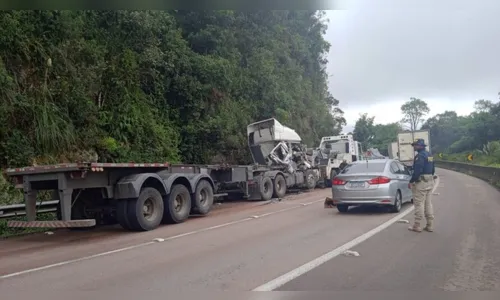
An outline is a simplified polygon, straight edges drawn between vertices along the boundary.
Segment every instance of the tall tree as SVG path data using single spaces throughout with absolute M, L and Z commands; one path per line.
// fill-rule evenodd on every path
M 360 114 L 360 118 L 356 122 L 354 128 L 353 134 L 353 138 L 357 141 L 361 143 L 364 150 L 368 149 L 371 145 L 371 141 L 373 138 L 374 121 L 374 117 L 368 117 L 368 113 L 363 113 L 365 114 Z
M 430 110 L 426 102 L 420 99 L 412 97 L 410 100 L 401 106 L 401 111 L 403 115 L 402 123 L 409 124 L 411 131 L 417 130 L 420 123 L 424 122 L 424 118 L 430 111 Z

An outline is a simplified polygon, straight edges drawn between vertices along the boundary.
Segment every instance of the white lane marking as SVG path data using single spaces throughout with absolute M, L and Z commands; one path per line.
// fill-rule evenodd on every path
M 122 252 L 146 246 L 150 245 L 157 244 L 160 239 L 164 242 L 167 241 L 208 231 L 241 223 L 255 219 L 252 217 L 248 217 L 243 219 L 242 219 L 217 225 L 196 230 L 190 232 L 184 233 L 177 235 L 164 238 L 158 238 L 153 241 L 138 244 L 113 250 L 100 253 L 79 258 L 60 262 L 39 267 L 25 270 L 4 275 L 0 275 L 0 279 L 5 279 L 26 274 L 44 270 L 56 267 L 67 265 L 92 259 Z M 267 213 L 257 216 L 258 218 L 280 213 L 290 210 L 303 207 L 303 205 L 298 205 L 296 206 L 290 207 Z M 319 202 L 320 201 L 324 201 L 323 197 L 322 199 L 316 200 L 306 203 L 307 205 Z
M 410 213 L 414 210 L 414 206 L 411 207 L 402 212 L 389 220 L 369 231 L 363 234 L 341 246 L 311 261 L 306 263 L 301 266 L 282 275 L 252 290 L 253 291 L 272 291 L 308 272 L 329 261 L 334 258 L 371 237 L 380 232 Z M 438 177 L 433 188 L 432 192 L 434 192 L 439 184 L 439 177 Z

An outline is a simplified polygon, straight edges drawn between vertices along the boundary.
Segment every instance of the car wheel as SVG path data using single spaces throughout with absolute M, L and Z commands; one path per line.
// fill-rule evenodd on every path
M 348 210 L 349 206 L 347 205 L 337 205 L 337 208 L 340 213 L 346 213 Z
M 402 207 L 402 197 L 400 192 L 398 191 L 396 194 L 395 198 L 395 202 L 393 206 L 391 208 L 391 212 L 396 213 L 400 212 Z

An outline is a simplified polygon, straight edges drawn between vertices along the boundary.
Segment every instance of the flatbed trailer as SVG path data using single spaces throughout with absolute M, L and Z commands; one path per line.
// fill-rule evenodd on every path
M 155 229 L 162 223 L 182 223 L 192 214 L 206 215 L 210 212 L 215 198 L 236 195 L 242 198 L 252 200 L 268 200 L 274 197 L 283 197 L 289 187 L 313 189 L 316 183 L 316 175 L 314 170 L 297 171 L 291 174 L 280 168 L 256 165 L 196 165 L 157 163 L 71 163 L 65 164 L 8 169 L 5 174 L 13 179 L 17 188 L 23 188 L 27 221 L 8 221 L 8 227 L 77 228 L 119 223 L 125 230 L 135 231 L 146 231 Z M 37 195 L 39 191 L 52 191 L 54 200 L 59 200 L 57 221 L 36 221 Z

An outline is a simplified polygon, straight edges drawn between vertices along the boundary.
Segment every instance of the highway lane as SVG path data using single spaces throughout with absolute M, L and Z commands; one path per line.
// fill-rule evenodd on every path
M 322 201 L 329 193 L 327 189 L 318 193 L 321 197 L 305 194 L 297 200 L 268 205 L 252 210 L 244 211 L 245 217 L 250 216 L 249 220 L 230 224 L 209 230 L 181 236 L 161 242 L 148 244 L 140 247 L 74 262 L 66 263 L 41 270 L 8 278 L 0 278 L 0 288 L 3 297 L 14 296 L 49 298 L 60 292 L 99 291 L 99 295 L 111 299 L 138 296 L 144 291 L 153 290 L 160 294 L 173 295 L 177 292 L 210 291 L 248 291 L 284 273 L 349 241 L 394 217 L 394 214 L 377 211 L 356 210 L 346 215 L 339 215 L 336 210 L 324 210 Z M 144 236 L 143 242 L 149 242 L 154 236 L 168 238 L 168 235 L 162 236 L 157 233 L 133 234 L 133 239 L 138 242 L 137 237 Z M 205 220 L 218 221 L 226 225 L 228 216 L 222 214 Z M 78 252 L 80 247 L 89 247 L 85 244 L 77 244 L 72 251 Z M 189 222 L 174 227 L 181 228 L 196 223 Z M 105 245 L 106 241 L 101 241 L 101 248 Z M 311 203 L 304 206 L 300 203 Z M 167 230 L 168 226 L 159 230 Z
M 228 202 L 216 205 L 209 215 L 205 217 L 192 217 L 185 223 L 174 225 L 165 225 L 155 230 L 148 232 L 135 233 L 124 231 L 119 225 L 102 227 L 96 230 L 80 231 L 59 230 L 50 236 L 43 233 L 12 238 L 0 241 L 0 276 L 25 270 L 44 266 L 64 261 L 72 260 L 94 255 L 105 252 L 118 250 L 151 242 L 154 238 L 165 237 L 174 237 L 203 230 L 233 222 L 238 222 L 252 216 L 300 206 L 303 203 L 320 200 L 331 193 L 327 190 L 316 189 L 315 191 L 287 195 L 282 202 L 268 201 Z
M 454 291 L 500 291 L 500 194 L 497 190 L 481 180 L 450 171 L 439 169 L 440 185 L 435 192 L 440 195 L 434 195 L 435 219 L 435 232 L 414 233 L 407 230 L 408 224 L 395 223 L 384 231 L 353 248 L 361 256 L 357 257 L 339 256 L 277 289 L 281 291 Z
M 0 277 L 0 289 L 3 297 L 35 297 L 43 299 L 85 291 L 93 291 L 108 299 L 129 298 L 147 293 L 158 296 L 165 295 L 171 297 L 187 292 L 226 291 L 249 291 L 297 268 L 367 233 L 397 216 L 376 210 L 356 209 L 345 215 L 338 214 L 336 210 L 325 210 L 322 206 L 322 199 L 329 194 L 327 190 L 295 196 L 293 200 L 213 216 L 174 226 L 166 226 L 152 232 L 120 235 L 98 243 L 79 241 L 71 246 L 62 246 L 51 257 L 49 248 L 42 250 L 43 257 L 30 267 L 60 262 L 60 265 L 7 278 Z M 499 277 L 499 193 L 480 180 L 440 169 L 442 187 L 437 187 L 435 199 L 436 219 L 436 233 L 414 233 L 407 230 L 408 224 L 396 223 L 353 248 L 360 253 L 360 257 L 337 257 L 278 288 L 284 291 L 332 290 L 336 291 L 369 290 L 498 290 Z M 108 252 L 113 247 L 133 246 L 142 243 L 147 243 L 139 247 L 75 261 L 65 261 L 64 252 L 73 253 L 72 258 L 98 254 L 96 247 Z M 12 255 L 0 257 L 0 271 L 4 274 L 24 270 L 28 266 L 18 267 L 4 261 L 12 259 L 20 265 L 30 255 L 17 260 Z M 165 238 L 164 242 L 149 242 L 155 237 Z

